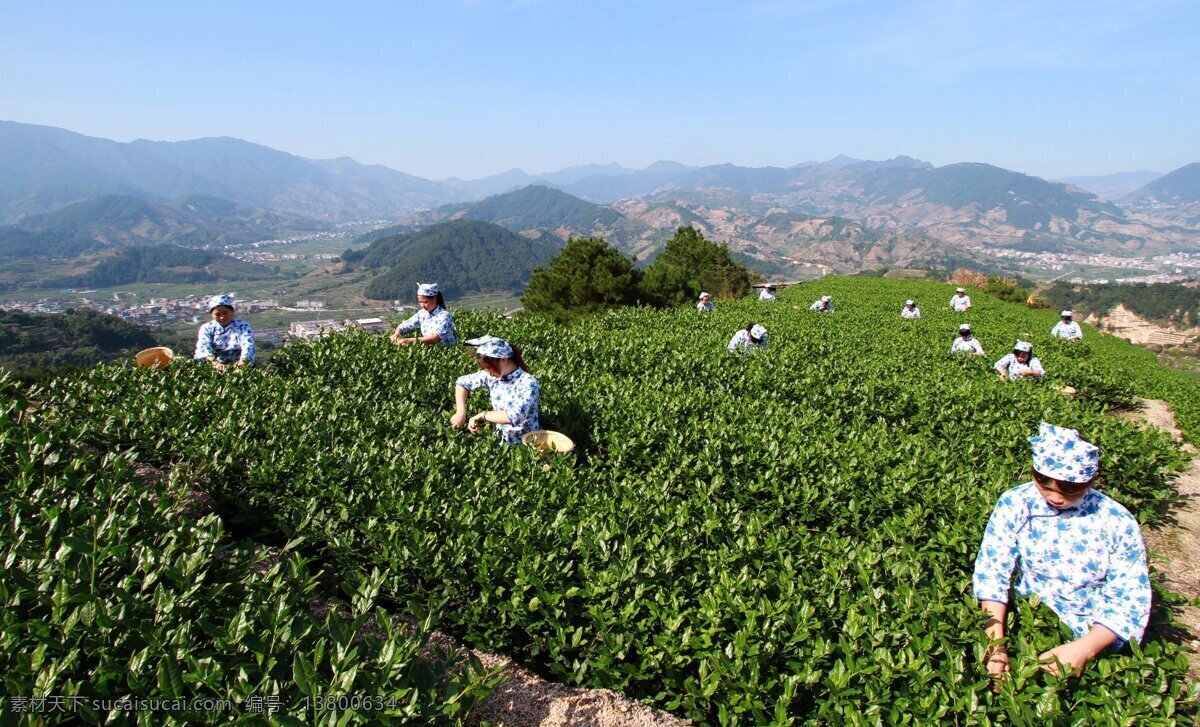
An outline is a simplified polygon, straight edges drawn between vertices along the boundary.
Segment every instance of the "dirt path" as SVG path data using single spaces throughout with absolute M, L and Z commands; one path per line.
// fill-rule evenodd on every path
M 1169 521 L 1160 527 L 1144 529 L 1144 536 L 1150 553 L 1151 563 L 1167 588 L 1190 599 L 1200 598 L 1200 456 L 1196 456 L 1174 483 L 1180 502 L 1171 512 Z M 1185 648 L 1193 678 L 1200 678 L 1200 608 L 1193 605 L 1181 605 L 1176 612 L 1175 618 L 1189 633 L 1182 635 L 1180 642 Z M 1166 402 L 1159 400 L 1142 400 L 1142 409 L 1125 415 L 1129 419 L 1167 430 L 1177 441 L 1182 441 L 1182 436 L 1175 424 L 1174 416 Z M 1195 456 L 1199 451 L 1189 443 L 1182 448 Z

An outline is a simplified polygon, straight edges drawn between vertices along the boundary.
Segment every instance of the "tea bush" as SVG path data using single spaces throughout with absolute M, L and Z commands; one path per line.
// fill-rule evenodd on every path
M 1108 415 L 1149 394 L 1171 399 L 1190 438 L 1198 434 L 1196 386 L 1153 364 L 1153 356 L 1094 332 L 1074 347 L 1049 338 L 1055 315 L 975 294 L 975 308 L 960 316 L 943 307 L 953 287 L 927 282 L 833 278 L 784 290 L 777 303 L 723 303 L 713 314 L 629 308 L 605 313 L 563 329 L 534 318 L 455 314 L 459 335 L 499 334 L 521 345 L 542 387 L 542 425 L 568 433 L 578 444 L 575 454 L 550 460 L 448 427 L 454 378 L 476 366 L 461 349 L 393 348 L 384 338 L 355 333 L 287 347 L 267 369 L 218 374 L 197 365 L 154 372 L 108 367 L 36 393 L 88 443 L 202 474 L 216 496 L 238 510 L 238 525 L 305 541 L 307 553 L 350 579 L 378 570 L 380 594 L 402 601 L 445 601 L 441 624 L 473 646 L 502 650 L 557 681 L 616 690 L 689 718 L 711 723 L 888 723 L 946 721 L 966 723 L 1190 723 L 1199 698 L 1178 648 L 1161 637 L 1170 617 L 1160 606 L 1144 645 L 1102 659 L 1072 681 L 1039 673 L 1035 657 L 1065 637 L 1054 615 L 1028 598 L 1015 607 L 1014 678 L 994 694 L 981 667 L 982 615 L 969 590 L 973 559 L 987 518 L 1000 492 L 1028 479 L 1028 436 L 1042 419 L 1074 427 L 1103 449 L 1104 488 L 1148 524 L 1159 516 L 1182 456 L 1171 438 Z M 990 368 L 1018 336 L 1032 342 L 1050 374 L 1044 382 L 1001 382 Z M 751 355 L 727 354 L 728 337 L 752 319 L 769 328 L 771 348 Z M 960 321 L 972 322 L 989 356 L 950 356 L 948 348 Z M 835 315 L 811 314 L 807 304 L 824 292 L 835 296 Z M 906 322 L 897 315 L 905 298 L 917 298 L 925 317 Z M 1063 398 L 1055 385 L 1073 385 L 1080 395 Z
M 288 547 L 275 563 L 264 562 L 251 542 L 231 540 L 215 514 L 196 520 L 182 512 L 168 485 L 144 485 L 130 474 L 131 451 L 95 453 L 77 450 L 78 434 L 69 421 L 25 417 L 19 402 L 9 399 L 0 410 L 0 454 L 5 522 L 0 534 L 0 555 L 6 568 L 0 586 L 0 660 L 4 688 L 0 708 L 5 723 L 22 715 L 37 723 L 99 723 L 130 718 L 133 713 L 119 705 L 139 700 L 211 700 L 207 707 L 136 715 L 157 723 L 224 723 L 235 719 L 260 720 L 270 715 L 282 723 L 319 723 L 347 717 L 343 712 L 318 708 L 318 701 L 365 694 L 379 699 L 339 723 L 386 724 L 460 720 L 491 684 L 476 660 L 450 674 L 448 659 L 420 659 L 431 622 L 409 628 L 376 606 L 378 574 L 349 579 L 347 612 L 319 615 L 310 608 L 322 574 Z

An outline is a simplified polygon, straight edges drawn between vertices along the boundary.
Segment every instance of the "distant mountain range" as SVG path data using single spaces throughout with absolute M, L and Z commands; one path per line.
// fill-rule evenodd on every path
M 72 203 L 106 195 L 126 195 L 157 202 L 193 195 L 214 196 L 254 207 L 271 208 L 326 220 L 393 216 L 404 211 L 463 198 L 462 194 L 447 186 L 376 165 L 363 165 L 347 158 L 311 160 L 238 139 L 210 138 L 177 142 L 138 141 L 123 143 L 85 136 L 61 129 L 4 121 L 0 125 L 0 222 L 13 222 L 27 215 L 48 212 Z
M 1051 180 L 1068 185 L 1078 187 L 1104 199 L 1115 201 L 1119 200 L 1163 175 L 1161 173 L 1148 171 L 1136 171 L 1097 176 L 1085 176 L 1073 177 Z
M 706 235 L 765 265 L 860 265 L 876 259 L 961 255 L 963 245 L 1139 254 L 1200 248 L 1198 164 L 1152 180 L 1115 202 L 1111 199 L 1144 172 L 1074 180 L 1069 186 L 985 164 L 963 163 L 938 167 L 907 156 L 878 162 L 840 157 L 786 167 L 690 166 L 664 160 L 638 171 L 615 164 L 579 166 L 534 176 L 518 169 L 479 180 L 428 180 L 347 159 L 311 160 L 236 139 L 215 138 L 178 142 L 114 142 L 47 127 L 0 121 L 0 221 L 22 220 L 0 237 L 0 250 L 44 251 L 50 248 L 165 242 L 195 244 L 200 240 L 274 235 L 280 225 L 317 225 L 313 220 L 388 219 L 398 223 L 374 237 L 406 233 L 420 225 L 464 219 L 487 221 L 553 245 L 571 235 L 601 235 L 646 260 L 679 224 L 699 224 Z M 76 221 L 60 224 L 38 216 L 74 203 L 86 204 L 65 212 Z M 251 224 L 245 208 L 256 210 L 263 224 Z M 170 201 L 201 198 L 190 208 Z M 243 220 L 229 230 L 229 215 Z

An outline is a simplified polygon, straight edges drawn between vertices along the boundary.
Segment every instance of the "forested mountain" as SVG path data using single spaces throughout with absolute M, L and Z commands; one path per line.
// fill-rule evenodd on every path
M 452 219 L 471 219 L 494 223 L 515 231 L 539 228 L 552 229 L 561 227 L 575 229 L 609 228 L 621 221 L 624 217 L 615 210 L 588 202 L 556 189 L 538 185 L 532 185 L 509 193 L 496 195 L 468 205 L 446 206 L 439 208 L 438 212 Z
M 122 357 L 131 351 L 159 345 L 173 347 L 177 354 L 190 358 L 191 343 L 185 338 L 127 322 L 118 317 L 84 309 L 61 314 L 30 314 L 17 311 L 0 311 L 0 366 L 26 379 L 42 378 L 60 368 L 85 368 Z
M 513 232 L 522 232 L 531 237 L 538 236 L 563 243 L 570 237 L 598 236 L 624 248 L 637 248 L 639 241 L 650 239 L 660 242 L 665 238 L 652 227 L 640 221 L 631 219 L 611 207 L 596 205 L 556 189 L 540 185 L 532 185 L 518 190 L 496 195 L 474 203 L 448 205 L 407 216 L 397 226 L 363 236 L 359 240 L 374 239 L 387 229 L 399 233 L 408 228 L 444 221 L 464 219 L 480 220 L 502 226 Z
M 417 283 L 437 281 L 448 298 L 475 293 L 498 291 L 518 291 L 523 289 L 533 269 L 549 260 L 557 246 L 526 238 L 497 225 L 473 220 L 458 220 L 427 227 L 416 232 L 386 237 L 375 241 L 365 249 L 345 253 L 342 260 L 349 265 L 386 271 L 370 283 L 366 291 L 367 298 L 386 300 L 410 300 L 414 297 Z
M 44 280 L 41 285 L 48 288 L 97 288 L 139 283 L 196 283 L 270 278 L 271 273 L 260 265 L 244 262 L 219 253 L 169 245 L 124 247 L 100 258 L 93 268 L 83 273 Z
M 192 195 L 214 196 L 257 207 L 267 207 L 324 219 L 345 219 L 394 215 L 404 211 L 464 198 L 462 194 L 447 186 L 378 166 L 361 165 L 351 159 L 311 160 L 238 139 L 213 138 L 176 142 L 137 141 L 126 143 L 90 137 L 57 128 L 0 121 L 0 222 L 13 222 L 26 215 L 48 212 L 81 200 L 112 194 L 135 196 L 155 202 Z
M 255 208 L 214 197 L 191 196 L 165 204 L 151 203 L 137 197 L 110 195 L 76 203 L 51 213 L 26 217 L 15 225 L 0 228 L 0 262 L 29 257 L 61 258 L 74 256 L 89 250 L 163 242 L 189 246 L 236 243 L 268 238 L 281 234 L 313 231 L 326 228 L 324 224 L 294 215 Z

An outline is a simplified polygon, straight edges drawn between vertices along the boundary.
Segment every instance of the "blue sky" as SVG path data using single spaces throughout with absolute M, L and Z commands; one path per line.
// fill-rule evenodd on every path
M 903 154 L 941 164 L 975 160 L 1049 178 L 1140 170 L 1166 172 L 1200 159 L 1200 6 L 1195 0 L 1130 2 L 1047 0 L 884 2 L 821 0 L 672 1 L 452 0 L 339 3 L 295 2 L 3 2 L 0 29 L 0 119 L 50 125 L 118 141 L 233 136 L 312 158 L 347 156 L 429 178 L 477 177 L 519 167 L 533 173 L 593 162 L 642 167 L 662 158 L 693 164 L 788 165 L 844 155 L 879 160 Z

